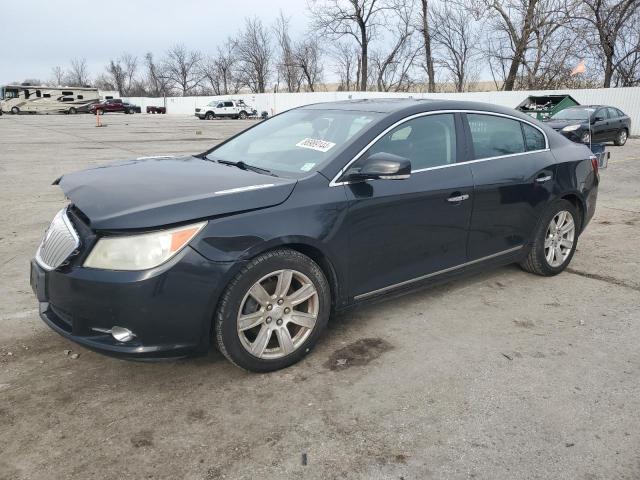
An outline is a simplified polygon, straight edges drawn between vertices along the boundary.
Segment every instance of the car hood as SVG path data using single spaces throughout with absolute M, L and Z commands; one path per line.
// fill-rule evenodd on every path
M 127 161 L 81 171 L 65 175 L 56 181 L 72 203 L 88 217 L 91 227 L 98 230 L 109 229 L 143 229 L 273 206 L 284 202 L 293 190 L 296 180 L 260 174 L 194 157 L 175 158 L 154 157 Z
M 557 120 L 551 119 L 543 122 L 551 128 L 555 130 L 560 130 L 566 126 L 579 124 L 586 129 L 587 125 L 584 121 L 578 120 Z

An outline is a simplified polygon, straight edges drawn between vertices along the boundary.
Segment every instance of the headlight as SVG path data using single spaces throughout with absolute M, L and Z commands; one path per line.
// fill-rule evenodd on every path
M 142 234 L 122 236 L 103 237 L 99 239 L 84 263 L 84 267 L 114 270 L 124 270 L 135 271 L 153 268 L 167 261 L 175 255 L 190 242 L 201 229 L 205 226 L 206 222 L 198 223 L 171 229 Z
M 578 130 L 581 126 L 580 124 L 576 124 L 574 125 L 570 125 L 563 128 L 562 131 L 567 132 Z

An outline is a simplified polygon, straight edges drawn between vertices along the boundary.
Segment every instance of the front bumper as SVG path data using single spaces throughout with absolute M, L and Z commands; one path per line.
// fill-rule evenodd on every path
M 200 119 L 201 119 L 201 120 L 205 118 L 206 114 L 203 112 L 196 112 L 194 115 Z
M 212 320 L 217 301 L 233 267 L 232 263 L 211 262 L 188 246 L 166 264 L 151 270 L 138 272 L 107 271 L 70 265 L 46 272 L 33 260 L 31 268 L 31 283 L 39 301 L 40 316 L 44 322 L 61 335 L 90 349 L 109 355 L 132 359 L 153 359 L 181 357 L 206 352 L 209 346 Z M 129 342 L 119 342 L 106 332 L 116 325 L 132 331 L 136 336 Z

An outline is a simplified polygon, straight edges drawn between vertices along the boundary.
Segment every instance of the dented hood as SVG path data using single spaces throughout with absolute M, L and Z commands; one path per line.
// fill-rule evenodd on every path
M 277 205 L 286 200 L 295 186 L 296 180 L 265 175 L 193 157 L 177 158 L 158 157 L 122 162 L 68 174 L 60 178 L 58 183 L 70 201 L 88 217 L 91 227 L 95 229 L 134 229 L 149 228 Z

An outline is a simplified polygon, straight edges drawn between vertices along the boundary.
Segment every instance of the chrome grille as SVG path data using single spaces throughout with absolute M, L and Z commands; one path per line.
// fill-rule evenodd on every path
M 51 224 L 47 230 L 36 254 L 36 260 L 40 266 L 47 270 L 53 270 L 57 268 L 79 247 L 80 243 L 79 238 L 74 228 L 67 215 L 66 207 L 56 214 Z

